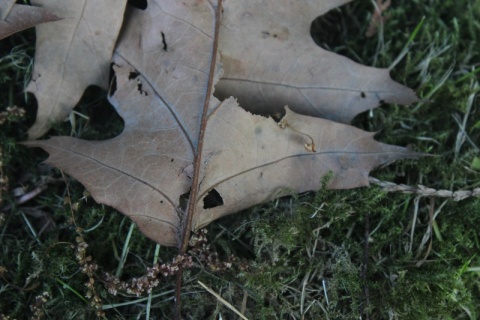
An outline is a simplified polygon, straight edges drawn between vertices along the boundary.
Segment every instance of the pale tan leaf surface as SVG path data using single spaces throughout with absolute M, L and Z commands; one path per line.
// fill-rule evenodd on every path
M 196 6 L 193 0 L 187 5 L 194 9 L 190 13 L 185 2 L 160 0 L 149 3 L 148 10 L 142 11 L 133 8 L 125 18 L 124 31 L 120 37 L 114 58 L 116 77 L 116 90 L 110 100 L 125 121 L 125 128 L 121 135 L 108 141 L 96 142 L 63 137 L 56 137 L 46 141 L 31 141 L 29 145 L 43 147 L 50 155 L 48 162 L 62 169 L 83 183 L 97 202 L 111 205 L 132 218 L 147 236 L 164 245 L 173 246 L 179 244 L 181 232 L 180 196 L 188 192 L 191 186 L 191 173 L 195 148 L 197 148 L 201 111 L 207 90 L 209 62 L 213 52 L 212 37 L 214 30 L 214 8 L 208 5 Z M 168 43 L 168 51 L 164 51 L 163 39 Z
M 203 168 L 194 226 L 197 229 L 222 216 L 242 210 L 256 204 L 270 201 L 280 196 L 312 190 L 318 190 L 321 186 L 322 177 L 331 172 L 333 175 L 327 187 L 333 189 L 347 189 L 369 185 L 368 174 L 374 168 L 382 164 L 405 158 L 414 158 L 422 155 L 404 148 L 380 143 L 374 140 L 374 133 L 366 132 L 351 126 L 309 116 L 300 115 L 288 109 L 282 121 L 289 124 L 284 130 L 272 119 L 254 115 L 240 108 L 233 99 L 228 99 L 211 115 L 208 123 L 204 151 L 205 167 Z M 205 209 L 205 197 L 214 189 L 222 199 L 223 204 Z M 308 151 L 304 146 L 312 141 L 308 136 L 312 137 L 316 147 L 316 152 Z
M 62 20 L 37 26 L 37 37 L 34 70 L 27 91 L 34 93 L 38 103 L 38 108 L 36 122 L 28 131 L 30 139 L 38 138 L 51 128 L 51 123 L 63 121 L 78 102 L 88 85 L 97 85 L 107 89 L 108 83 L 109 66 L 117 36 L 123 21 L 123 14 L 126 0 L 105 0 L 101 1 L 85 0 L 35 0 L 31 4 L 41 6 L 62 17 Z
M 2 0 L 4 1 L 0 2 L 0 20 L 3 21 L 6 19 L 15 4 L 16 0 Z
M 5 38 L 15 33 L 45 22 L 56 21 L 62 19 L 45 8 L 23 5 L 14 5 L 10 9 L 9 4 L 6 0 L 0 7 L 0 14 L 6 18 L 0 20 L 0 40 Z
M 374 141 L 373 134 L 349 126 L 288 111 L 283 121 L 283 128 L 270 118 L 254 115 L 240 108 L 233 98 L 222 102 L 211 96 L 201 161 L 198 168 L 194 168 L 194 158 L 198 148 L 203 106 L 209 88 L 210 64 L 214 54 L 215 8 L 209 1 L 187 0 L 157 0 L 150 2 L 146 11 L 130 9 L 114 56 L 115 72 L 114 89 L 110 99 L 125 123 L 124 131 L 117 137 L 104 141 L 86 141 L 65 137 L 56 137 L 49 140 L 28 142 L 28 146 L 41 146 L 51 155 L 46 161 L 57 166 L 83 183 L 95 200 L 114 207 L 134 220 L 144 234 L 162 245 L 179 246 L 185 234 L 186 209 L 189 205 L 195 207 L 193 228 L 198 228 L 219 217 L 291 192 L 300 192 L 318 189 L 323 175 L 333 172 L 330 188 L 350 188 L 368 185 L 368 173 L 374 167 L 397 159 L 418 157 L 404 148 L 387 145 Z M 192 189 L 192 176 L 199 174 L 199 196 L 190 204 L 182 203 Z M 221 201 L 215 205 L 208 204 L 208 195 L 217 193 Z M 317 152 L 308 151 L 305 145 L 314 142 Z M 213 78 L 219 79 L 221 71 L 217 64 Z
M 241 1 L 226 1 L 224 8 L 224 18 L 222 22 L 220 48 L 224 70 L 224 76 L 216 87 L 216 95 L 222 99 L 232 96 L 237 98 L 241 106 L 258 114 L 272 114 L 283 110 L 285 104 L 289 105 L 292 110 L 302 114 L 325 118 L 349 124 L 354 116 L 363 111 L 377 107 L 382 102 L 390 103 L 409 104 L 417 100 L 415 92 L 393 81 L 389 75 L 389 70 L 372 68 L 358 64 L 344 57 L 326 51 L 315 44 L 310 35 L 311 22 L 318 16 L 337 6 L 349 2 L 349 0 L 318 0 L 300 1 L 290 0 L 281 2 L 274 0 L 245 0 Z

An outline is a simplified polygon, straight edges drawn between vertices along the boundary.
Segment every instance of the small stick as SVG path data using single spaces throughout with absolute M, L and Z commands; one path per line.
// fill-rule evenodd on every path
M 16 200 L 16 204 L 22 204 L 36 197 L 37 196 L 47 188 L 48 187 L 44 184 L 37 187 L 31 191 L 23 195 Z
M 454 201 L 459 201 L 471 197 L 480 197 L 480 188 L 476 188 L 472 190 L 460 190 L 456 191 L 444 190 L 438 190 L 421 185 L 416 186 L 410 186 L 402 184 L 397 184 L 390 182 L 386 181 L 382 181 L 373 177 L 369 177 L 369 182 L 377 185 L 381 187 L 384 191 L 391 192 L 398 192 L 410 194 L 416 194 L 420 196 L 427 197 L 453 198 Z
M 369 306 L 369 290 L 367 282 L 368 261 L 369 257 L 369 241 L 370 235 L 369 214 L 368 210 L 365 214 L 364 242 L 363 263 L 361 273 L 361 277 L 363 281 L 363 293 L 365 300 L 365 304 L 361 306 L 360 314 L 363 315 L 365 312 L 365 319 L 368 320 L 369 318 L 368 308 Z
M 218 47 L 220 24 L 222 9 L 222 0 L 217 0 L 217 5 L 215 13 L 215 27 L 213 40 L 212 57 L 210 63 L 209 75 L 206 94 L 202 114 L 200 129 L 198 137 L 198 143 L 194 158 L 194 174 L 192 178 L 192 183 L 187 210 L 183 222 L 183 232 L 181 242 L 179 248 L 180 254 L 185 254 L 188 248 L 192 226 L 192 222 L 195 209 L 195 205 L 198 195 L 200 180 L 200 168 L 202 164 L 202 152 L 208 117 L 208 111 L 210 99 L 213 93 L 213 89 L 215 72 L 216 61 L 218 52 Z M 181 290 L 183 270 L 183 266 L 180 265 L 177 273 L 175 295 L 175 320 L 181 320 Z

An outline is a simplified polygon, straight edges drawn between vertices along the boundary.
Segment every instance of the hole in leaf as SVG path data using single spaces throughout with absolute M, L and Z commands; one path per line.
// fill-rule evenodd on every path
M 190 191 L 189 191 L 186 193 L 182 194 L 179 198 L 179 206 L 181 211 L 186 212 L 187 207 L 190 195 Z
M 116 91 L 117 87 L 116 79 L 115 74 L 115 70 L 114 72 L 113 67 L 114 63 L 111 63 L 110 67 L 109 76 L 109 93 L 108 91 L 109 96 L 113 96 Z
M 141 10 L 145 10 L 146 9 L 148 5 L 147 0 L 128 0 L 127 4 Z
M 143 86 L 141 82 L 139 81 L 137 85 L 137 89 L 140 93 L 141 94 L 147 96 L 148 96 L 148 92 L 143 90 L 143 88 L 142 90 Z
M 70 124 L 74 126 L 74 130 L 77 136 L 87 140 L 102 140 L 114 137 L 120 134 L 123 130 L 124 126 L 124 122 L 113 107 L 108 101 L 106 92 L 100 88 L 95 86 L 91 86 L 87 88 L 77 107 L 74 109 L 77 113 L 73 115 L 75 122 Z M 110 94 L 112 94 L 112 87 L 110 90 Z M 114 79 L 111 83 L 115 83 Z
M 362 63 L 360 56 L 365 56 L 364 53 L 368 56 L 372 55 L 369 51 L 371 46 L 366 44 L 365 33 L 369 22 L 364 18 L 371 13 L 372 9 L 371 3 L 359 1 L 347 4 L 331 10 L 325 14 L 314 19 L 310 26 L 310 34 L 314 42 L 322 48 L 340 54 L 358 62 Z M 365 39 L 365 43 L 359 47 L 356 43 L 363 43 L 357 39 Z
M 164 33 L 162 32 L 161 31 L 163 46 L 163 50 L 166 51 L 167 51 L 168 47 L 166 42 L 166 38 Z
M 131 80 L 132 80 L 136 79 L 139 75 L 139 73 L 135 71 L 131 71 L 129 74 L 129 75 L 128 79 Z
M 205 209 L 208 209 L 220 206 L 224 204 L 223 201 L 223 199 L 216 189 L 212 189 L 212 190 L 208 192 L 208 194 L 204 197 L 203 202 L 204 200 L 204 204 L 203 208 Z
M 27 92 L 26 95 L 18 95 L 14 97 L 14 105 L 23 106 L 27 111 L 26 116 L 23 122 L 25 126 L 24 131 L 28 130 L 35 122 L 38 110 L 38 104 L 35 95 L 31 93 Z M 22 92 L 23 88 L 18 90 L 18 92 Z M 18 130 L 21 126 L 16 126 Z M 5 130 L 4 126 L 1 130 Z
M 342 42 L 343 35 L 341 35 L 343 30 L 344 30 L 343 25 L 344 20 L 341 11 L 338 9 L 333 9 L 325 14 L 314 19 L 311 24 L 310 29 L 310 34 L 314 42 L 319 46 L 327 50 L 331 50 L 333 46 L 334 47 L 342 46 Z

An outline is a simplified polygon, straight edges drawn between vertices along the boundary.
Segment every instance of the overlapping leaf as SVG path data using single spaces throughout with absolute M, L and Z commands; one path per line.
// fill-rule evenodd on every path
M 90 85 L 97 85 L 106 89 L 108 82 L 109 66 L 116 39 L 122 24 L 126 0 L 106 0 L 102 1 L 82 0 L 36 0 L 31 3 L 43 7 L 63 18 L 59 21 L 40 25 L 36 27 L 37 35 L 35 63 L 32 79 L 28 86 L 27 91 L 34 93 L 38 103 L 38 108 L 36 122 L 29 130 L 29 139 L 37 139 L 51 128 L 52 123 L 64 121 L 79 101 L 85 89 Z
M 310 34 L 312 20 L 333 8 L 352 0 L 319 0 L 301 1 L 289 0 L 285 1 L 269 0 L 244 0 L 240 1 L 225 1 L 224 18 L 222 23 L 220 48 L 225 71 L 222 79 L 216 87 L 217 96 L 224 98 L 234 95 L 242 106 L 256 113 L 271 114 L 282 111 L 286 103 L 293 111 L 303 114 L 348 123 L 359 113 L 376 107 L 383 102 L 390 103 L 409 104 L 418 100 L 412 90 L 395 82 L 390 78 L 388 69 L 379 69 L 361 65 L 339 55 L 326 51 L 315 44 Z
M 81 181 L 97 201 L 113 206 L 133 219 L 147 236 L 164 245 L 178 246 L 187 232 L 185 225 L 188 211 L 193 213 L 193 229 L 198 228 L 217 218 L 282 195 L 288 190 L 298 192 L 318 189 L 323 175 L 333 172 L 330 188 L 350 188 L 368 185 L 367 177 L 370 170 L 380 164 L 403 158 L 411 158 L 419 155 L 400 147 L 390 146 L 374 141 L 373 135 L 350 126 L 296 113 L 287 109 L 286 114 L 281 123 L 243 110 L 232 97 L 221 102 L 209 94 L 211 76 L 217 81 L 222 71 L 217 64 L 213 75 L 210 70 L 215 52 L 215 5 L 207 1 L 150 0 L 146 11 L 130 9 L 114 57 L 115 83 L 111 101 L 125 122 L 124 131 L 117 137 L 104 141 L 87 141 L 66 137 L 56 137 L 46 141 L 28 142 L 32 146 L 40 146 L 50 153 L 48 161 Z M 276 15 L 280 20 L 283 6 L 272 8 L 270 3 L 257 2 L 255 20 L 265 20 Z M 349 74 L 329 74 L 332 88 L 345 82 Z M 317 59 L 323 63 L 337 65 L 335 56 L 320 51 Z M 317 12 L 323 11 L 344 1 L 320 2 Z M 202 126 L 203 108 L 205 101 L 209 101 L 206 126 Z M 273 81 L 285 87 L 278 73 L 266 73 Z M 295 65 L 297 59 L 285 58 L 279 64 Z M 266 94 L 266 87 L 251 94 Z M 253 31 L 247 28 L 244 34 L 245 40 Z M 295 2 L 285 1 L 291 11 Z M 204 139 L 200 140 L 200 129 L 205 129 Z M 227 13 L 223 26 L 230 26 Z M 200 162 L 194 162 L 200 151 L 202 155 Z M 194 176 L 199 180 L 199 184 L 191 184 Z M 246 4 L 251 0 L 238 1 Z M 197 194 L 195 199 L 188 195 Z M 188 204 L 182 202 L 189 198 Z
M 38 7 L 12 4 L 16 1 L 11 1 L 1 0 L 5 2 L 0 4 L 0 39 L 5 38 L 15 33 L 45 22 L 60 20 L 58 16 L 46 9 Z

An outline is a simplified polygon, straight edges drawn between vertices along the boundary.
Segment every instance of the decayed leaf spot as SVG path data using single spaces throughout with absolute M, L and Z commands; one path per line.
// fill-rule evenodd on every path
M 139 80 L 138 79 L 137 88 L 137 89 L 141 95 L 148 96 L 148 92 L 143 90 L 143 86 L 141 81 Z
M 280 41 L 284 41 L 288 40 L 290 33 L 288 29 L 289 28 L 279 28 L 279 29 L 272 31 L 261 31 L 261 36 L 263 39 L 272 38 Z M 275 28 L 274 26 L 272 29 Z

